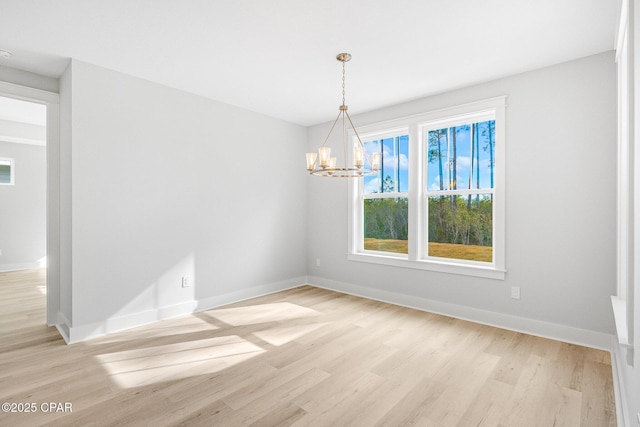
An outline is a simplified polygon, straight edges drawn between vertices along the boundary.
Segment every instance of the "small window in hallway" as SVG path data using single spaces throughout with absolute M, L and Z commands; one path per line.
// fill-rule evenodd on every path
M 14 185 L 14 163 L 13 159 L 7 158 L 0 158 L 0 185 Z

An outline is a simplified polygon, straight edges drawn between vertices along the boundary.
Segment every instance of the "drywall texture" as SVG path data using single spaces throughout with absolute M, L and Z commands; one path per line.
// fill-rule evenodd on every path
M 0 185 L 0 271 L 37 266 L 37 262 L 46 255 L 46 148 L 42 146 L 2 142 L 0 140 L 0 156 L 14 159 L 15 175 L 15 185 Z
M 74 328 L 126 317 L 151 320 L 155 310 L 208 299 L 224 294 L 306 275 L 305 233 L 306 215 L 306 184 L 304 166 L 306 132 L 305 128 L 85 63 L 74 60 L 61 80 L 63 96 L 63 120 L 70 120 L 70 125 L 62 123 L 61 164 L 71 163 L 70 180 L 62 176 L 61 185 L 70 187 L 71 212 L 61 211 L 63 224 L 71 214 L 72 324 Z M 187 277 L 189 287 L 182 287 L 182 277 Z
M 504 281 L 392 267 L 347 260 L 347 182 L 309 177 L 309 244 L 307 264 L 309 275 L 323 279 L 366 287 L 379 292 L 390 292 L 607 334 L 614 333 L 609 296 L 615 293 L 616 88 L 614 54 L 610 52 L 362 114 L 354 117 L 355 127 L 503 95 L 507 96 L 506 129 L 506 277 Z M 329 129 L 329 123 L 309 128 L 309 151 L 321 145 Z M 521 286 L 521 300 L 510 299 L 510 286 Z M 316 258 L 321 259 L 321 267 L 316 267 Z

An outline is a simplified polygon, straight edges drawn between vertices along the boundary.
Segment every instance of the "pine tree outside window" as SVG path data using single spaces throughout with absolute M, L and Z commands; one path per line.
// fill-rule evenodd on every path
M 424 149 L 427 153 L 427 160 L 424 165 L 427 178 L 425 193 L 425 208 L 428 213 L 425 252 L 424 256 L 449 259 L 466 260 L 490 264 L 493 260 L 493 213 L 495 153 L 495 121 L 492 114 L 461 123 L 452 122 L 449 126 L 438 123 L 435 129 L 428 125 L 422 127 Z

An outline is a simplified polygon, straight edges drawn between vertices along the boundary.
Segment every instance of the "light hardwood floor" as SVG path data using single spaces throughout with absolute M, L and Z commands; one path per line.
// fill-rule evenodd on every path
M 69 425 L 299 426 L 589 426 L 616 426 L 610 358 L 607 352 L 495 328 L 306 286 L 84 342 L 66 346 L 54 328 L 45 327 L 43 271 L 0 273 L 0 402 L 37 404 L 37 413 L 0 413 L 0 426 Z M 51 402 L 72 405 L 72 412 L 44 413 L 41 404 Z

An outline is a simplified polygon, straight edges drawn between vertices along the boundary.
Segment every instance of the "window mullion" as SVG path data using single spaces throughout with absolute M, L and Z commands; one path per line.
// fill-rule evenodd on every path
M 408 204 L 409 208 L 408 217 L 408 230 L 409 234 L 408 243 L 408 259 L 414 261 L 420 258 L 423 237 L 422 232 L 423 227 L 421 223 L 421 218 L 422 204 L 420 200 L 421 196 L 421 191 L 422 169 L 420 164 L 422 159 L 421 148 L 421 143 L 418 133 L 418 126 L 414 124 L 409 127 L 409 185 Z

